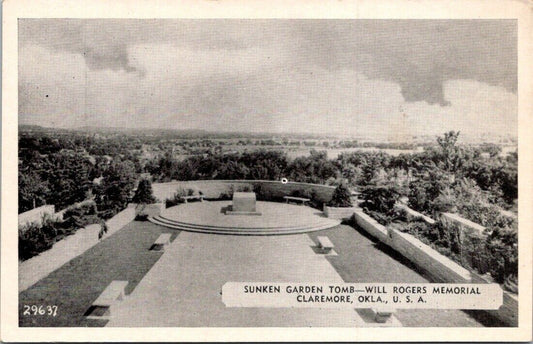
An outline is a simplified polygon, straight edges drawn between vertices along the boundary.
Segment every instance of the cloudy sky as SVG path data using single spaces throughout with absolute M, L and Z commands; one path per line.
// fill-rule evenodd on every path
M 467 133 L 494 132 L 514 135 L 517 130 L 517 71 L 516 22 L 511 20 L 476 21 L 372 20 L 149 20 L 20 19 L 19 24 L 19 123 L 59 127 L 97 126 L 147 128 L 200 129 L 222 131 L 323 132 L 347 135 L 374 134 L 390 137 L 440 133 L 453 128 Z

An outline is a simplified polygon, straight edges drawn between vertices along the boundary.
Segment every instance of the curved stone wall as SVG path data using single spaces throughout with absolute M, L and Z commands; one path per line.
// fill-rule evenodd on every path
M 206 198 L 219 198 L 222 194 L 227 193 L 232 190 L 237 190 L 246 186 L 253 190 L 255 186 L 260 186 L 261 190 L 275 198 L 279 198 L 288 195 L 297 190 L 301 190 L 310 193 L 314 190 L 318 201 L 326 203 L 330 201 L 335 187 L 317 184 L 302 183 L 296 182 L 288 182 L 284 184 L 279 181 L 255 180 L 197 180 L 193 181 L 178 181 L 163 183 L 153 183 L 154 196 L 163 201 L 167 198 L 171 198 L 178 188 L 192 188 L 201 191 Z

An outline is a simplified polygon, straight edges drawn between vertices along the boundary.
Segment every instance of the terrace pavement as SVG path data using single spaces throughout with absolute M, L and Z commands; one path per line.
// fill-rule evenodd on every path
M 134 221 L 62 266 L 40 281 L 19 294 L 19 308 L 20 326 L 104 326 L 106 321 L 88 321 L 84 313 L 112 280 L 128 280 L 127 298 L 112 309 L 113 318 L 107 326 L 305 326 L 355 327 L 360 326 L 377 326 L 365 322 L 365 311 L 348 309 L 226 308 L 221 300 L 221 287 L 226 281 L 333 282 L 400 282 L 421 283 L 429 281 L 410 264 L 385 246 L 380 245 L 357 229 L 344 225 L 313 233 L 276 236 L 249 236 L 217 235 L 178 231 L 146 222 Z M 398 310 L 396 315 L 403 326 L 450 327 L 484 326 L 467 313 L 456 310 Z M 24 316 L 22 312 L 24 304 L 39 304 L 43 302 L 58 305 L 58 317 Z M 317 235 L 326 235 L 334 243 L 337 256 L 316 255 L 312 248 Z M 162 232 L 173 233 L 174 240 L 164 253 L 148 250 Z
M 261 236 L 243 236 L 213 235 L 188 232 L 182 232 L 166 250 L 164 254 L 129 296 L 112 310 L 113 318 L 107 325 L 120 327 L 137 326 L 171 326 L 190 327 L 203 326 L 230 327 L 343 326 L 368 326 L 354 309 L 279 308 L 226 308 L 222 301 L 221 294 L 222 286 L 229 281 L 251 282 L 331 282 L 342 283 L 343 281 L 324 256 L 315 254 L 312 248 L 315 244 L 307 235 Z

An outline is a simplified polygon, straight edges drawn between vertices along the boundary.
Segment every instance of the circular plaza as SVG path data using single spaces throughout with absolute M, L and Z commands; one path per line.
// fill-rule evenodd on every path
M 202 202 L 186 203 L 163 210 L 161 214 L 150 219 L 153 223 L 176 229 L 187 231 L 221 234 L 244 235 L 272 235 L 306 233 L 331 228 L 340 224 L 339 220 L 328 218 L 324 216 L 322 211 L 303 205 L 296 205 L 284 203 L 257 201 L 255 214 L 231 214 L 232 201 L 215 201 L 209 202 Z

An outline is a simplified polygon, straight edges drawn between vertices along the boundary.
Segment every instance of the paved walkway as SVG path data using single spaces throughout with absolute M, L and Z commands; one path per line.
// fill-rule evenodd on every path
M 289 327 L 325 326 L 340 327 L 367 326 L 355 310 L 349 309 L 274 308 L 226 308 L 221 299 L 221 291 L 223 284 L 229 281 L 315 282 L 317 281 L 342 283 L 342 279 L 323 255 L 314 254 L 312 240 L 305 234 L 266 237 L 215 235 L 182 232 L 129 296 L 112 310 L 113 318 L 106 326 L 128 327 L 133 326 L 168 326 L 191 327 L 203 326 L 238 327 L 260 326 L 265 327 Z
M 98 235 L 100 228 L 100 224 L 94 224 L 78 230 L 75 234 L 68 236 L 54 244 L 52 248 L 19 264 L 19 292 L 24 291 L 37 282 L 64 264 L 88 250 L 99 242 Z M 125 209 L 107 221 L 108 231 L 104 239 L 120 229 L 133 220 L 135 211 L 133 207 Z

